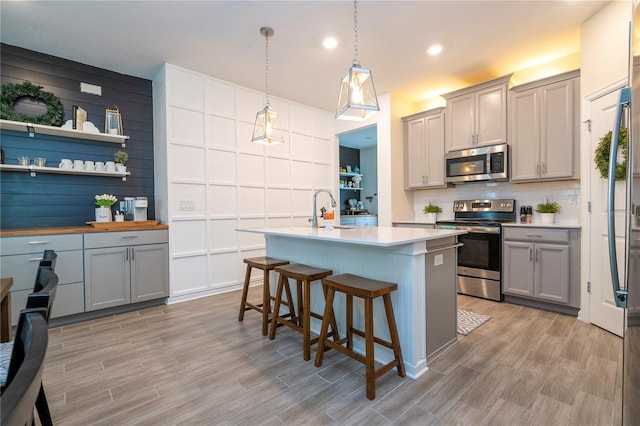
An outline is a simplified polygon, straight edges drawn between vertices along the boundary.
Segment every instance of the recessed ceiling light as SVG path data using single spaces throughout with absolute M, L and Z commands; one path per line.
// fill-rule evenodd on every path
M 432 56 L 435 56 L 441 53 L 443 49 L 441 45 L 437 44 L 434 44 L 428 48 L 427 53 Z
M 337 45 L 338 43 L 336 39 L 332 37 L 328 37 L 323 40 L 323 46 L 327 49 L 334 49 Z

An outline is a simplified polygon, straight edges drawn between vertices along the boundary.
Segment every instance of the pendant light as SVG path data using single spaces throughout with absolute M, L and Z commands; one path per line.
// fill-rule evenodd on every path
M 354 0 L 354 34 L 355 32 L 354 47 L 355 53 L 352 65 L 342 79 L 336 113 L 336 118 L 348 120 L 363 120 L 367 118 L 374 112 L 379 110 L 378 102 L 371 70 L 362 68 L 358 60 L 358 36 L 357 13 L 357 0 Z
M 269 101 L 269 73 L 268 50 L 268 38 L 274 35 L 274 30 L 269 27 L 262 27 L 259 32 L 264 36 L 266 41 L 265 46 L 266 68 L 265 74 L 266 88 L 265 90 L 266 100 L 265 108 L 257 113 L 252 138 L 252 142 L 268 145 L 283 143 L 284 140 L 278 128 L 278 120 L 279 114 L 271 109 Z

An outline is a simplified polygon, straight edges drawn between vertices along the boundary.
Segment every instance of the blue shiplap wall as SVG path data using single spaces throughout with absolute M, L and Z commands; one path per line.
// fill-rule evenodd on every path
M 0 43 L 0 83 L 19 83 L 28 80 L 61 98 L 65 111 L 65 120 L 70 119 L 72 106 L 79 105 L 88 111 L 88 119 L 103 132 L 105 110 L 116 105 L 122 113 L 124 133 L 131 137 L 124 149 L 118 144 L 37 134 L 34 139 L 22 132 L 1 130 L 0 143 L 5 154 L 5 164 L 17 164 L 18 156 L 46 157 L 48 166 L 55 166 L 64 158 L 99 161 L 111 161 L 116 151 L 122 149 L 129 154 L 128 170 L 131 174 L 124 183 L 120 178 L 78 175 L 41 174 L 31 177 L 29 173 L 3 171 L 0 175 L 0 228 L 5 229 L 50 227 L 55 226 L 78 226 L 94 219 L 94 198 L 95 194 L 110 193 L 121 199 L 126 196 L 145 196 L 149 198 L 149 219 L 154 219 L 153 125 L 152 84 L 150 80 L 141 79 Z M 80 93 L 80 82 L 102 86 L 102 96 Z

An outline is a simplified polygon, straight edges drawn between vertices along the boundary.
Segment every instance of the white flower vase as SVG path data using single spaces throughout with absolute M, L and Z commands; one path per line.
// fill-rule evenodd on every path
M 97 207 L 95 210 L 95 221 L 98 222 L 111 222 L 112 220 L 112 212 L 110 207 Z
M 435 224 L 437 220 L 437 213 L 425 213 L 427 223 L 433 223 Z
M 541 223 L 546 224 L 553 224 L 554 222 L 555 217 L 555 213 L 540 213 L 541 219 Z

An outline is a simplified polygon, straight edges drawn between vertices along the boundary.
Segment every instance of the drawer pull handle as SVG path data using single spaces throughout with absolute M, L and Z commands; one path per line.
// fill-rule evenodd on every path
M 27 244 L 34 245 L 47 244 L 51 244 L 51 241 L 31 241 Z
M 525 236 L 533 238 L 540 238 L 543 236 L 539 234 L 528 234 Z
M 44 259 L 41 257 L 37 258 L 35 258 L 27 259 L 32 262 L 35 261 L 40 261 Z
M 138 235 L 126 235 L 121 238 L 125 239 L 131 239 L 138 238 Z

